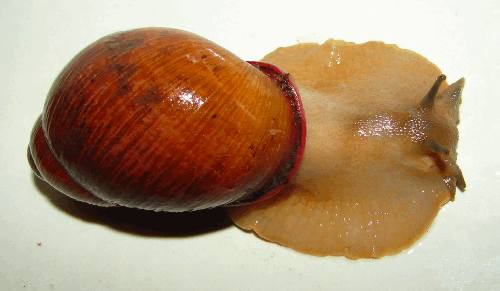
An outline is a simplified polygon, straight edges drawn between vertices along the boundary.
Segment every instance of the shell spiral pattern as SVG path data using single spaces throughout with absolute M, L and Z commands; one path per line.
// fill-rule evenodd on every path
M 296 171 L 305 141 L 305 121 L 296 89 L 288 75 L 271 65 L 245 62 L 221 47 L 197 35 L 183 31 L 163 28 L 146 28 L 112 34 L 97 41 L 78 54 L 63 70 L 55 81 L 48 95 L 42 115 L 35 125 L 28 153 L 30 164 L 37 175 L 65 194 L 78 200 L 102 206 L 118 205 L 160 211 L 189 211 L 257 200 L 276 194 Z

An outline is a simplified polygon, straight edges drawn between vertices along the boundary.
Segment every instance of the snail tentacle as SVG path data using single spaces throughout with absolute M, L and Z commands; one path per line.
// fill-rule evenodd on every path
M 437 93 L 441 84 L 446 80 L 446 76 L 442 73 L 441 75 L 437 77 L 435 82 L 429 91 L 424 97 L 420 104 L 422 108 L 427 109 L 428 109 L 432 108 L 436 99 L 437 95 Z
M 449 150 L 445 147 L 441 145 L 436 141 L 434 139 L 428 138 L 427 138 L 422 144 L 423 149 L 426 151 L 438 154 L 449 155 Z

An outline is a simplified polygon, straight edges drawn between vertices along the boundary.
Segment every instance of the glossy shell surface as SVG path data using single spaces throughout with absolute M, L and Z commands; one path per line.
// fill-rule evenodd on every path
M 48 95 L 43 113 L 34 128 L 28 154 L 34 172 L 62 192 L 76 199 L 99 205 L 117 205 L 162 211 L 187 211 L 214 207 L 243 200 L 256 199 L 270 193 L 288 181 L 296 166 L 305 141 L 305 126 L 298 99 L 287 75 L 274 73 L 272 78 L 259 70 L 257 64 L 250 65 L 219 46 L 194 34 L 174 29 L 150 28 L 116 33 L 105 37 L 92 44 L 75 57 L 58 76 Z

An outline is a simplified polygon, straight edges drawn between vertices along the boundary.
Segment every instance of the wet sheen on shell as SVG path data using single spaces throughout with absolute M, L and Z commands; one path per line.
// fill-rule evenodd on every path
M 44 109 L 33 130 L 28 151 L 28 159 L 35 174 L 66 195 L 80 201 L 103 206 L 117 205 L 148 210 L 177 212 L 207 209 L 231 203 L 252 202 L 275 194 L 296 170 L 305 140 L 305 127 L 300 102 L 293 85 L 280 70 L 268 64 L 248 63 L 216 44 L 197 35 L 181 30 L 152 27 L 119 32 L 104 37 L 91 44 L 72 59 L 56 78 L 48 94 Z
M 424 234 L 443 205 L 454 198 L 456 187 L 463 190 L 466 184 L 456 163 L 458 111 L 464 79 L 449 86 L 438 68 L 420 55 L 393 45 L 373 42 L 357 45 L 340 41 L 330 40 L 323 44 L 302 44 L 279 49 L 265 57 L 262 61 L 275 64 L 291 74 L 298 84 L 308 121 L 308 138 L 302 164 L 295 179 L 277 196 L 257 204 L 227 209 L 237 226 L 253 231 L 266 240 L 278 243 L 304 253 L 320 256 L 343 255 L 349 258 L 376 258 L 397 253 L 410 246 Z

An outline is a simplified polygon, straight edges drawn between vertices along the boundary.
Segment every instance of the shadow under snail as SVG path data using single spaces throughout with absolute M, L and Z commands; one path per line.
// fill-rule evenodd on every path
M 455 197 L 455 189 L 464 190 L 466 185 L 456 159 L 458 112 L 464 80 L 448 85 L 437 67 L 416 53 L 378 42 L 371 42 L 359 45 L 331 40 L 321 44 L 302 44 L 277 50 L 258 62 L 245 62 L 210 41 L 184 31 L 161 28 L 147 28 L 112 34 L 97 41 L 78 54 L 60 73 L 49 92 L 43 113 L 34 126 L 27 157 L 35 174 L 63 193 L 78 200 L 102 206 L 116 205 L 161 211 L 179 212 L 224 206 L 235 223 L 242 228 L 251 230 L 265 239 L 315 256 L 343 255 L 349 258 L 375 258 L 397 253 L 411 245 L 424 234 L 443 205 Z M 308 136 L 306 148 L 306 127 L 304 110 L 307 114 Z

